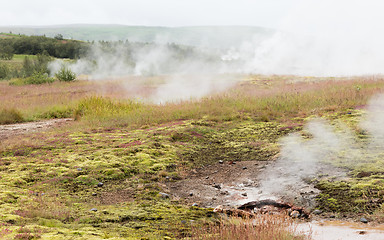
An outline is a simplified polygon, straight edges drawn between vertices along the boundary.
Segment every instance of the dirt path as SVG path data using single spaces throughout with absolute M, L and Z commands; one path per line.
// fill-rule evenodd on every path
M 43 131 L 53 127 L 60 126 L 69 122 L 73 120 L 68 118 L 66 119 L 56 119 L 41 121 L 16 124 L 4 125 L 0 125 L 0 141 L 8 138 L 13 136 L 34 132 Z

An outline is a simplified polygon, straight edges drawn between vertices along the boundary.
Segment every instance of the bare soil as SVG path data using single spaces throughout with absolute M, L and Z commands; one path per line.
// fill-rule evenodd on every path
M 243 203 L 255 200 L 253 197 L 258 192 L 258 177 L 260 173 L 264 169 L 268 162 L 266 161 L 242 161 L 240 162 L 230 162 L 218 163 L 202 168 L 196 169 L 185 175 L 183 180 L 173 182 L 171 181 L 165 184 L 167 191 L 174 199 L 183 200 L 190 204 L 196 203 L 201 207 L 211 207 L 213 208 L 219 205 L 226 207 L 234 207 L 242 204 Z
M 74 119 L 66 118 L 68 119 L 54 119 L 42 121 L 35 122 L 31 122 L 16 124 L 4 125 L 0 125 L 0 141 L 15 136 L 29 133 L 34 132 L 44 131 L 51 128 L 61 126 L 68 123 Z

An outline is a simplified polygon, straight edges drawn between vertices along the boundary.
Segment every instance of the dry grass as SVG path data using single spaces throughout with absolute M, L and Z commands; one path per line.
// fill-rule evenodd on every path
M 348 79 L 335 79 L 301 78 L 290 76 L 251 76 L 246 80 L 241 81 L 234 87 L 226 92 L 209 96 L 202 99 L 159 105 L 146 103 L 138 104 L 132 111 L 132 99 L 148 97 L 156 88 L 161 79 L 145 79 L 131 78 L 112 81 L 78 81 L 71 83 L 56 82 L 50 85 L 30 86 L 10 86 L 5 82 L 0 82 L 0 109 L 13 108 L 21 112 L 25 119 L 30 120 L 45 118 L 53 118 L 81 116 L 86 124 L 107 125 L 123 125 L 138 126 L 161 123 L 182 119 L 199 119 L 205 117 L 215 121 L 223 121 L 247 118 L 264 121 L 270 121 L 274 120 L 285 121 L 298 117 L 305 117 L 311 115 L 319 115 L 331 111 L 338 111 L 366 104 L 369 98 L 383 89 L 384 79 L 376 77 L 371 77 Z M 100 103 L 102 111 L 95 112 L 89 111 L 85 114 L 81 112 L 84 108 L 98 109 L 94 102 Z M 143 85 L 132 87 L 135 81 L 144 83 Z M 90 96 L 100 96 L 109 98 L 104 100 L 97 97 Z
M 98 125 L 107 125 L 142 126 L 163 123 L 183 119 L 197 119 L 206 118 L 217 122 L 251 118 L 260 121 L 276 121 L 288 122 L 296 118 L 304 118 L 311 115 L 321 115 L 329 112 L 346 110 L 358 106 L 365 105 L 372 95 L 382 91 L 384 84 L 384 80 L 365 79 L 349 80 L 291 83 L 287 81 L 278 81 L 271 80 L 271 85 L 263 86 L 247 82 L 243 82 L 234 88 L 224 93 L 193 101 L 187 101 L 179 103 L 170 103 L 162 105 L 144 104 L 139 104 L 132 108 L 132 102 L 99 98 L 96 102 L 94 98 L 84 99 L 80 105 L 89 109 L 99 109 L 94 103 L 102 105 L 102 111 L 88 111 L 83 118 L 87 124 Z
M 310 237 L 304 235 L 296 230 L 297 224 L 293 220 L 286 216 L 278 215 L 270 215 L 266 214 L 264 215 L 260 215 L 253 219 L 232 218 L 228 219 L 223 219 L 220 223 L 216 224 L 211 223 L 204 227 L 196 227 L 192 228 L 192 235 L 191 240 L 272 240 L 299 240 L 310 239 Z

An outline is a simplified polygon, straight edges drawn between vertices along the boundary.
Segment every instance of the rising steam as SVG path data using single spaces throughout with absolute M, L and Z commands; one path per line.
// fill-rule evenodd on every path
M 261 194 L 258 198 L 269 198 L 284 197 L 291 201 L 297 201 L 296 197 L 302 195 L 310 186 L 309 181 L 317 177 L 321 174 L 328 174 L 330 178 L 342 178 L 346 176 L 343 171 L 337 170 L 336 166 L 357 166 L 361 164 L 373 163 L 381 165 L 383 146 L 384 133 L 381 125 L 384 120 L 384 95 L 378 95 L 372 99 L 368 107 L 368 111 L 366 115 L 366 119 L 362 121 L 361 126 L 369 135 L 367 142 L 357 141 L 357 136 L 343 124 L 339 123 L 330 124 L 323 120 L 316 119 L 309 122 L 304 129 L 306 134 L 304 137 L 297 133 L 291 134 L 281 140 L 281 155 L 275 162 L 269 165 L 260 177 L 260 186 Z M 316 191 L 313 187 L 310 191 Z

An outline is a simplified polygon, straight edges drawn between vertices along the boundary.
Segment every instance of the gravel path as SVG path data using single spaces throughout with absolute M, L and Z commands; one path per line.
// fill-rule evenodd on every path
M 28 133 L 33 132 L 43 131 L 53 127 L 59 126 L 67 123 L 73 120 L 74 119 L 67 118 L 65 119 L 57 119 L 47 120 L 35 122 L 31 122 L 16 124 L 4 125 L 0 125 L 0 140 L 3 140 L 8 138 L 12 136 L 24 134 Z

